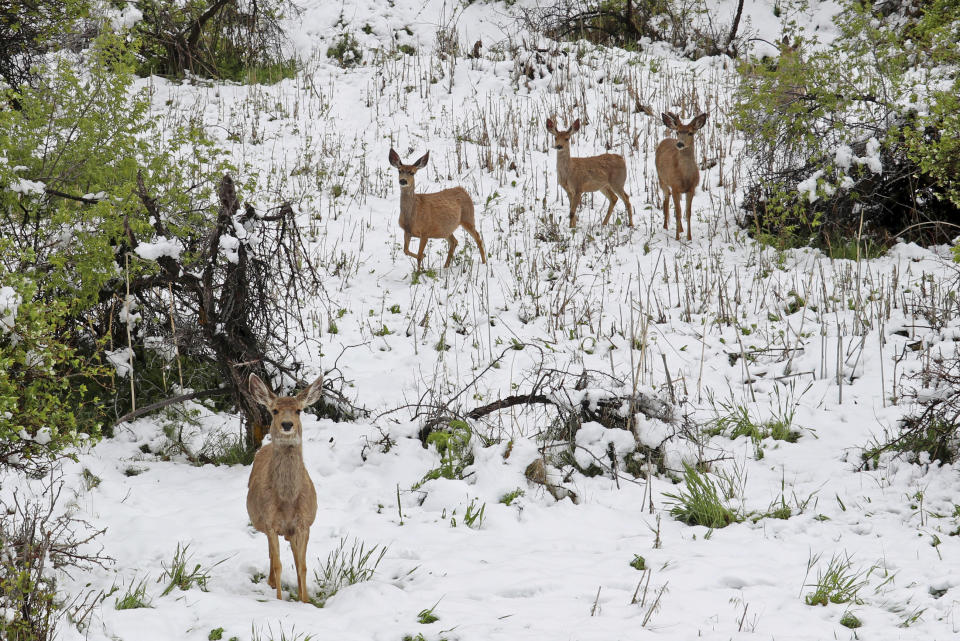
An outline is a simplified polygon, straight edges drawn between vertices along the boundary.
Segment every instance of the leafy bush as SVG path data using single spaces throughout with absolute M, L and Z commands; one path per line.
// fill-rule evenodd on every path
M 285 57 L 283 51 L 285 37 L 280 21 L 287 15 L 298 12 L 295 3 L 284 0 L 141 0 L 138 4 L 144 17 L 133 29 L 138 39 L 142 61 L 139 71 L 144 74 L 155 74 L 179 77 L 187 73 L 235 81 L 274 82 L 293 75 L 297 68 L 296 62 Z
M 459 420 L 451 420 L 441 428 L 431 431 L 426 437 L 425 446 L 433 445 L 440 457 L 440 465 L 427 473 L 413 488 L 418 488 L 428 481 L 439 478 L 456 479 L 462 478 L 464 469 L 472 464 L 474 459 L 470 441 L 473 434 L 471 429 L 466 422 Z
M 744 206 L 746 226 L 765 241 L 783 247 L 813 244 L 827 249 L 865 238 L 887 243 L 898 236 L 929 242 L 945 242 L 952 238 L 960 218 L 955 169 L 960 161 L 957 142 L 956 80 L 943 78 L 944 70 L 960 63 L 952 34 L 960 20 L 960 9 L 946 0 L 929 2 L 917 18 L 908 16 L 903 5 L 884 3 L 902 9 L 901 14 L 878 15 L 879 5 L 847 0 L 836 22 L 841 35 L 828 46 L 819 47 L 799 34 L 787 34 L 776 61 L 747 61 L 740 66 L 741 80 L 734 122 L 747 136 L 747 153 L 753 160 Z

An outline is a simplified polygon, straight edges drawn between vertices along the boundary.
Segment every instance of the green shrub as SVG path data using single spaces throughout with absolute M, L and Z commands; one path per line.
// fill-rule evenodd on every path
M 664 496 L 671 500 L 670 514 L 682 522 L 691 525 L 700 525 L 711 528 L 721 528 L 743 519 L 727 503 L 719 489 L 718 485 L 705 474 L 684 463 L 683 488 L 677 493 L 665 493 Z
M 350 67 L 358 65 L 362 62 L 362 52 L 355 36 L 349 32 L 343 32 L 334 43 L 327 49 L 326 53 L 327 57 L 336 60 L 341 67 Z
M 428 481 L 439 478 L 456 479 L 462 478 L 464 469 L 473 463 L 474 459 L 470 442 L 473 434 L 471 429 L 466 422 L 459 420 L 452 420 L 443 427 L 430 432 L 425 439 L 425 444 L 434 446 L 440 457 L 440 465 L 427 473 L 419 482 L 414 485 L 415 490 Z

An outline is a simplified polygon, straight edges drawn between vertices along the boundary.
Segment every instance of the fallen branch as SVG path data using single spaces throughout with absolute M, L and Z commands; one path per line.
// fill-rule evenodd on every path
M 130 412 L 120 417 L 113 425 L 114 427 L 122 423 L 128 422 L 159 409 L 182 402 L 199 398 L 205 398 L 229 394 L 231 390 L 224 388 L 218 388 L 207 390 L 197 391 L 184 394 L 151 404 Z

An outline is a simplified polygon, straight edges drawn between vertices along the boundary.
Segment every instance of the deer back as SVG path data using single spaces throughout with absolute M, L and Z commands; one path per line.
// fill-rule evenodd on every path
M 423 194 L 415 194 L 415 208 L 413 214 L 409 219 L 410 225 L 409 233 L 420 238 L 449 238 L 462 222 L 474 223 L 474 206 L 468 193 L 461 187 L 455 187 L 438 192 Z
M 625 183 L 627 174 L 625 161 L 622 156 L 615 154 L 604 154 L 590 157 L 572 157 L 566 178 L 568 184 L 563 186 L 578 192 L 591 192 L 601 190 L 611 185 L 621 189 Z

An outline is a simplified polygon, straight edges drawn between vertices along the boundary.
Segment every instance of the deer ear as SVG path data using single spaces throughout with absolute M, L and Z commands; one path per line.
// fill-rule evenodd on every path
M 574 121 L 574 122 L 570 128 L 570 133 L 574 133 L 580 130 L 581 123 L 579 118 Z
M 251 374 L 248 380 L 248 384 L 251 395 L 257 402 L 267 407 L 277 398 L 273 391 L 255 374 Z
M 556 133 L 556 127 L 554 122 L 552 118 L 547 118 L 546 123 L 546 128 L 549 133 L 554 134 Z
M 395 150 L 392 147 L 389 152 L 389 157 L 388 155 L 390 165 L 398 169 L 401 163 L 399 156 Z
M 322 384 L 323 386 L 323 378 L 321 374 L 308 388 L 301 391 L 297 396 L 298 400 L 302 403 L 303 407 L 309 406 L 318 401 L 322 397 L 323 393 Z
M 675 130 L 677 127 L 677 117 L 671 112 L 664 112 L 660 115 L 665 126 L 671 129 Z
M 704 126 L 706 122 L 708 117 L 708 113 L 701 113 L 691 122 L 691 126 L 694 132 L 700 129 Z
M 414 164 L 418 169 L 422 169 L 427 165 L 429 157 L 429 150 L 422 157 L 417 160 Z

